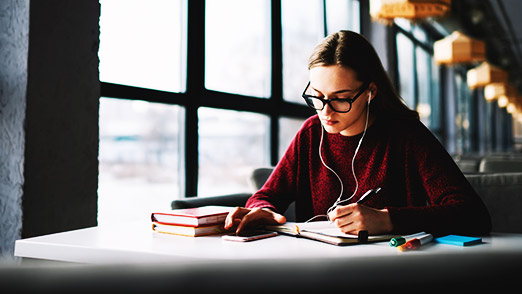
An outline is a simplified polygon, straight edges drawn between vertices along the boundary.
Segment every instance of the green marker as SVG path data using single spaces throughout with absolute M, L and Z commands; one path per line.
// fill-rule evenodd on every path
M 419 236 L 426 235 L 426 233 L 424 232 L 420 232 L 418 233 L 409 235 L 395 238 L 392 238 L 389 243 L 391 247 L 396 247 L 400 246 L 404 244 L 410 240 L 415 238 Z

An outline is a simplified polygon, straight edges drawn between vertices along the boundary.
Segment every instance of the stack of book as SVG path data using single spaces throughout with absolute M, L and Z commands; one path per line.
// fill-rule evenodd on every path
M 224 206 L 205 206 L 201 207 L 155 212 L 151 214 L 152 226 L 153 231 L 161 233 L 189 236 L 194 237 L 221 233 L 226 232 L 223 225 L 228 214 L 233 208 Z

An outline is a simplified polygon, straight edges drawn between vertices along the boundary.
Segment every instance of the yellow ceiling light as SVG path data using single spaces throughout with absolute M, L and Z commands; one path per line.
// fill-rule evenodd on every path
M 496 99 L 503 95 L 507 95 L 508 87 L 507 83 L 491 83 L 493 84 L 489 84 L 484 87 L 484 94 L 485 98 L 487 101 L 491 101 Z
M 445 15 L 451 10 L 451 0 L 370 0 L 370 14 L 373 19 L 391 23 L 394 18 L 405 18 L 411 20 L 415 20 L 424 19 L 430 17 L 440 17 Z
M 467 63 L 479 61 L 485 61 L 485 42 L 471 38 L 455 30 L 452 34 L 434 43 L 434 59 L 439 64 Z
M 491 65 L 487 62 L 483 62 L 480 66 L 470 70 L 467 73 L 467 83 L 469 88 L 473 89 L 478 87 L 482 87 L 492 83 L 506 83 L 508 80 L 508 76 L 507 72 L 495 66 Z
M 509 104 L 509 100 L 507 96 L 505 95 L 501 95 L 498 99 L 498 105 L 500 108 L 504 108 L 505 107 Z

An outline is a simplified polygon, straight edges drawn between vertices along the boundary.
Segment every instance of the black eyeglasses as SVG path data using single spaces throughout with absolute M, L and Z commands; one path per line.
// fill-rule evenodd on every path
M 369 86 L 370 82 L 365 82 L 357 94 L 352 98 L 339 98 L 325 99 L 311 95 L 305 94 L 310 85 L 309 81 L 302 95 L 308 106 L 315 110 L 323 110 L 326 104 L 327 104 L 336 112 L 342 113 L 346 113 L 350 111 L 352 107 L 352 105 L 361 94 L 364 93 Z

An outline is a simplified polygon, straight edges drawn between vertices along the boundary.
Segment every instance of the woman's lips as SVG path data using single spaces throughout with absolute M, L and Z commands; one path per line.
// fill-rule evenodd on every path
M 334 124 L 338 123 L 338 121 L 332 120 L 323 119 L 323 122 L 327 125 L 331 126 L 332 125 L 336 125 Z

